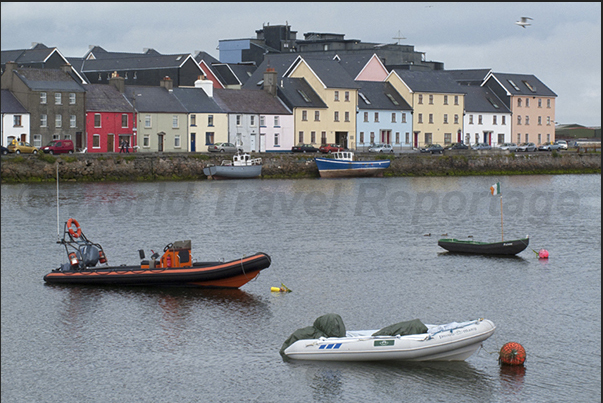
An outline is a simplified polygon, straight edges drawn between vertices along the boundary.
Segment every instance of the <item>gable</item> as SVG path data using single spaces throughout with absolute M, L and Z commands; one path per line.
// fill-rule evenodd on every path
M 385 67 L 375 54 L 368 62 L 355 79 L 357 81 L 378 81 L 380 82 L 385 81 L 389 73 Z

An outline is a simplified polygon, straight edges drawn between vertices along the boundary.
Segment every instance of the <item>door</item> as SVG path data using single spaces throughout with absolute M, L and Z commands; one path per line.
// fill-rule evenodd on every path
M 253 133 L 250 137 L 250 151 L 255 152 L 256 150 L 256 135 L 254 134 Z
M 264 133 L 260 133 L 260 141 L 259 152 L 263 152 L 266 151 L 266 141 L 265 137 L 266 137 Z
M 191 133 L 191 152 L 195 152 L 196 150 L 196 133 Z
M 114 134 L 108 134 L 107 137 L 107 152 L 113 152 L 114 150 Z
M 164 133 L 159 133 L 158 136 L 158 152 L 163 152 L 164 150 Z

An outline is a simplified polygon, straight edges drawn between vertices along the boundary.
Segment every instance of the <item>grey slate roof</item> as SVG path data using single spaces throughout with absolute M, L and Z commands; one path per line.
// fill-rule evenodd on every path
M 372 54 L 365 53 L 363 54 L 346 54 L 342 56 L 338 55 L 340 59 L 340 65 L 347 71 L 351 78 L 355 79 L 373 56 Z
M 538 79 L 534 75 L 526 74 L 498 73 L 493 72 L 492 74 L 503 87 L 512 95 L 538 96 L 555 97 L 558 96 Z
M 461 84 L 475 84 L 479 85 L 483 83 L 485 78 L 492 69 L 460 69 L 458 70 L 445 70 L 439 71 L 449 75 L 456 81 Z
M 6 113 L 15 114 L 25 114 L 29 113 L 18 100 L 14 96 L 8 89 L 1 89 L 1 95 L 0 106 L 2 114 Z
M 180 87 L 172 89 L 174 95 L 186 109 L 190 113 L 221 113 L 223 112 L 214 99 L 209 97 L 202 88 L 187 88 Z
M 466 112 L 498 113 L 511 113 L 508 108 L 489 88 L 476 85 L 469 86 L 462 86 L 461 89 L 465 94 L 464 101 L 464 107 Z
M 285 53 L 283 54 L 274 54 L 266 55 L 263 62 L 258 67 L 247 81 L 242 87 L 244 89 L 260 89 L 263 82 L 264 72 L 269 68 L 274 68 L 277 74 L 277 81 L 280 82 L 284 74 L 299 55 L 295 53 Z
M 141 112 L 158 113 L 188 113 L 187 109 L 183 106 L 173 93 L 163 87 L 141 86 L 125 86 L 125 94 L 129 101 L 133 103 L 132 97 L 135 96 L 135 104 L 137 111 Z
M 25 84 L 32 90 L 39 91 L 54 91 L 77 92 L 85 92 L 84 87 L 76 81 L 74 80 L 72 76 L 58 69 L 19 68 L 14 70 L 15 74 L 22 79 Z
M 326 104 L 307 82 L 304 78 L 285 78 L 280 81 L 284 84 L 278 87 L 279 96 L 291 111 L 294 107 L 306 108 L 312 108 L 314 109 L 327 108 Z
M 102 72 L 114 70 L 137 70 L 153 68 L 155 69 L 180 67 L 192 55 L 188 54 L 162 55 L 144 55 L 105 58 L 100 58 L 89 60 L 84 60 L 81 69 L 82 73 L 98 72 Z
M 329 88 L 334 88 L 351 89 L 358 88 L 359 86 L 338 61 L 330 59 L 304 57 L 304 59 L 310 67 L 318 76 L 321 81 Z
M 394 69 L 396 73 L 409 87 L 414 92 L 452 93 L 459 94 L 463 92 L 455 80 L 449 75 L 444 72 L 436 71 L 414 71 Z
M 291 112 L 277 97 L 273 96 L 262 90 L 230 89 L 214 89 L 214 98 L 223 111 L 229 113 L 267 114 L 275 114 L 282 115 L 291 114 Z
M 133 112 L 133 107 L 123 94 L 118 91 L 113 85 L 107 84 L 85 84 L 86 92 L 86 111 L 109 112 Z
M 381 82 L 359 81 L 358 82 L 361 86 L 358 97 L 358 109 L 365 109 L 392 110 L 399 110 L 410 111 L 413 109 L 394 88 L 389 82 Z M 370 103 L 366 103 L 367 99 Z
M 49 48 L 42 44 L 38 44 L 33 48 L 29 49 L 25 49 L 1 51 L 1 63 L 4 64 L 8 62 L 13 61 L 18 65 L 34 63 L 43 63 L 57 48 Z

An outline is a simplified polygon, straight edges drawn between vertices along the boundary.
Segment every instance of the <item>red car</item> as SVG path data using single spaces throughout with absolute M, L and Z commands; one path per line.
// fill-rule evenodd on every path
M 323 153 L 329 153 L 329 154 L 333 152 L 343 151 L 346 149 L 337 144 L 325 144 L 327 145 L 322 145 L 319 149 L 320 152 Z

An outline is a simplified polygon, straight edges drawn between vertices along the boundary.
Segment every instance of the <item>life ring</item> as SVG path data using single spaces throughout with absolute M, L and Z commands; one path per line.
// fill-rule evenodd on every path
M 68 229 L 70 235 L 75 238 L 79 238 L 81 234 L 81 229 L 79 224 L 77 220 L 71 218 L 67 221 L 67 225 Z M 72 227 L 72 225 L 76 225 L 76 230 L 74 231 Z

